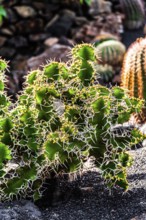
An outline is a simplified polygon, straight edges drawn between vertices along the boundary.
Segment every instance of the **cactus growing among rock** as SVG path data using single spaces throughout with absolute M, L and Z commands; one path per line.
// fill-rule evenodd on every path
M 121 85 L 126 89 L 129 91 L 130 96 L 136 97 L 146 100 L 146 88 L 145 84 L 146 80 L 146 59 L 145 61 L 146 53 L 146 38 L 140 38 L 130 46 L 125 56 L 123 64 L 121 79 L 122 83 Z M 138 116 L 137 119 L 142 122 L 146 120 L 146 116 L 145 109 L 144 107 L 143 110 Z
M 97 45 L 96 50 L 96 52 L 100 58 L 100 61 L 98 58 L 98 63 L 104 64 L 108 64 L 112 66 L 119 65 L 123 60 L 124 55 L 126 51 L 126 49 L 124 45 L 119 41 L 115 40 L 106 40 L 108 41 L 104 41 Z
M 82 45 L 78 45 L 71 50 L 72 58 L 69 64 L 52 62 L 44 66 L 43 70 L 32 71 L 27 77 L 23 93 L 19 96 L 17 104 L 12 108 L 8 109 L 7 99 L 3 90 L 3 79 L 1 80 L 2 96 L 0 100 L 2 116 L 0 127 L 0 175 L 0 200 L 3 201 L 21 197 L 30 196 L 36 200 L 41 196 L 42 186 L 45 181 L 51 172 L 60 173 L 67 173 L 74 172 L 80 169 L 89 156 L 95 156 L 95 163 L 101 170 L 103 175 L 109 186 L 117 185 L 127 189 L 128 185 L 126 178 L 126 167 L 130 165 L 131 159 L 129 155 L 126 151 L 133 144 L 143 139 L 141 133 L 134 129 L 127 135 L 116 136 L 113 131 L 113 126 L 117 123 L 122 123 L 128 120 L 131 114 L 136 111 L 140 111 L 143 102 L 133 98 L 129 98 L 122 88 L 116 87 L 111 90 L 99 85 L 94 85 L 95 71 L 94 66 L 94 62 L 96 58 L 94 48 L 87 43 Z
M 125 15 L 125 27 L 129 29 L 137 29 L 141 27 L 144 23 L 145 15 L 144 4 L 143 0 L 120 0 L 120 4 L 123 12 Z

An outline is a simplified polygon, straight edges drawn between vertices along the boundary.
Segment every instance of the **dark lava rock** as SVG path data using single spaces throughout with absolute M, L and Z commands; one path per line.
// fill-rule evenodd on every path
M 7 38 L 0 36 L 0 47 L 2 47 L 5 43 L 7 40 Z
M 7 14 L 7 18 L 8 22 L 13 23 L 17 22 L 18 18 L 16 14 L 12 9 L 8 8 L 9 9 L 6 9 Z
M 27 63 L 28 69 L 34 70 L 38 68 L 42 65 L 44 64 L 51 59 L 52 60 L 60 61 L 60 60 L 64 62 L 68 61 L 69 59 L 70 58 L 66 55 L 70 52 L 70 47 L 68 46 L 57 44 L 56 44 L 51 47 L 47 49 L 46 50 L 46 51 L 41 54 L 37 56 L 31 57 L 28 61 Z
M 23 200 L 24 201 L 15 202 L 7 204 L 0 204 L 0 220 L 33 220 L 43 220 L 41 214 L 41 212 L 39 210 L 32 202 Z
M 16 48 L 25 47 L 29 46 L 28 45 L 27 39 L 25 37 L 21 36 L 15 36 L 11 38 L 8 42 L 8 43 Z
M 14 48 L 10 47 L 4 47 L 0 48 L 0 57 L 1 55 L 3 59 L 3 57 L 8 59 L 13 57 L 16 52 L 16 50 Z
M 26 20 L 22 20 L 16 24 L 16 27 L 17 33 L 21 34 L 38 33 L 40 30 L 40 32 L 44 30 L 43 29 L 44 23 L 42 19 L 38 18 L 33 18 Z
M 75 19 L 76 17 L 74 12 L 69 10 L 63 10 L 60 14 L 60 16 L 56 19 L 52 18 L 55 20 L 49 22 L 46 26 L 47 31 L 56 36 L 62 36 L 67 35 L 70 29 L 75 21 Z

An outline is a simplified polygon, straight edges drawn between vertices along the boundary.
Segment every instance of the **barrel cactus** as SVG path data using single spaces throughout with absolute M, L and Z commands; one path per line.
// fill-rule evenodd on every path
M 105 64 L 106 65 L 97 64 L 96 63 L 95 68 L 97 74 L 97 78 L 100 79 L 104 82 L 105 82 L 105 83 L 110 81 L 113 77 L 115 73 L 113 67 L 109 65 Z
M 144 23 L 145 17 L 144 3 L 143 0 L 120 0 L 120 4 L 123 12 L 125 15 L 125 26 L 127 29 L 131 29 L 131 30 L 140 28 Z
M 140 38 L 130 46 L 126 54 L 124 59 L 121 77 L 121 85 L 126 89 L 129 91 L 130 96 L 136 97 L 146 100 L 146 88 L 145 84 L 146 80 L 146 64 L 145 66 L 146 61 L 145 56 L 146 58 L 146 38 Z M 142 113 L 137 115 L 137 120 L 140 122 L 144 122 L 146 119 L 146 110 L 144 107 Z
M 100 59 L 101 60 L 98 60 L 99 63 L 104 64 L 108 64 L 112 66 L 115 66 L 120 64 L 123 60 L 124 55 L 126 50 L 125 46 L 119 41 L 115 40 L 106 40 L 108 41 L 104 41 L 97 45 L 96 49 L 96 53 L 99 55 Z
M 0 63 L 1 76 L 0 81 L 0 104 L 1 108 L 0 123 L 0 201 L 6 201 L 14 198 L 31 197 L 36 200 L 40 197 L 44 189 L 43 184 L 48 177 L 53 173 L 72 173 L 82 169 L 84 162 L 91 156 L 95 158 L 95 164 L 101 171 L 104 178 L 109 186 L 118 185 L 126 190 L 128 186 L 126 175 L 126 167 L 131 165 L 131 158 L 127 151 L 132 145 L 143 139 L 143 135 L 135 129 L 131 129 L 130 134 L 116 135 L 113 130 L 115 125 L 127 121 L 132 113 L 141 109 L 143 102 L 127 95 L 123 88 L 115 87 L 111 90 L 101 86 L 94 84 L 95 78 L 95 74 L 94 63 L 96 59 L 95 51 L 92 45 L 85 44 L 75 46 L 71 51 L 72 59 L 68 64 L 53 61 L 44 66 L 43 70 L 38 70 L 30 72 L 26 78 L 24 90 L 18 98 L 16 105 L 11 104 L 4 91 L 4 76 L 3 72 L 7 65 L 3 60 Z

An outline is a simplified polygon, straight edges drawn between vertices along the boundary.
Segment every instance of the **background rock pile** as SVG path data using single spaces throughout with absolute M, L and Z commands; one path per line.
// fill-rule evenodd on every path
M 23 76 L 28 70 L 37 68 L 48 60 L 53 59 L 65 61 L 67 60 L 66 55 L 73 44 L 84 42 L 94 42 L 94 41 L 100 32 L 109 32 L 119 37 L 121 30 L 121 14 L 112 14 L 112 2 L 107 2 L 104 4 L 97 5 L 97 1 L 93 1 L 90 8 L 84 4 L 82 5 L 77 2 L 68 3 L 63 1 L 51 0 L 47 1 L 35 0 L 34 1 L 28 0 L 14 0 L 10 1 L 4 0 L 3 3 L 5 10 L 6 8 L 7 15 L 0 30 L 0 56 L 10 61 L 9 65 L 10 69 L 9 75 L 11 79 L 8 86 L 11 88 L 10 94 L 13 95 L 22 88 Z

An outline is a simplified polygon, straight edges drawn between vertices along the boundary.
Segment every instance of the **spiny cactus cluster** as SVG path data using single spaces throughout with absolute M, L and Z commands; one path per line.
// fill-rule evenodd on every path
M 140 38 L 130 46 L 126 54 L 124 59 L 121 77 L 121 82 L 122 80 L 121 86 L 122 86 L 129 91 L 130 96 L 136 97 L 146 100 L 146 84 L 145 86 L 146 80 L 146 38 Z M 140 115 L 138 115 L 137 119 L 142 122 L 146 120 L 146 110 L 144 107 L 143 110 Z
M 120 0 L 120 4 L 123 12 L 125 15 L 125 27 L 132 30 L 133 29 L 137 29 L 139 28 L 144 24 L 145 16 L 144 4 L 143 0 Z
M 24 89 L 15 106 L 11 104 L 4 91 L 4 70 L 7 65 L 4 61 L 0 60 L 0 68 L 1 72 L 0 77 L 0 155 L 0 201 L 4 201 L 22 197 L 33 197 L 34 201 L 41 197 L 43 189 L 43 184 L 51 173 L 72 173 L 78 170 L 82 169 L 83 163 L 92 155 L 95 159 L 95 165 L 101 170 L 101 174 L 104 178 L 109 186 L 117 185 L 127 190 L 128 185 L 126 177 L 126 167 L 131 165 L 131 158 L 127 151 L 131 146 L 144 138 L 138 130 L 131 129 L 130 133 L 118 134 L 114 133 L 114 126 L 118 123 L 123 123 L 129 119 L 132 113 L 141 109 L 143 102 L 134 98 L 129 98 L 122 88 L 115 87 L 111 90 L 101 86 L 94 84 L 95 70 L 93 65 L 96 58 L 94 48 L 88 44 L 82 45 L 78 45 L 71 50 L 72 58 L 68 64 L 55 62 L 51 62 L 44 66 L 43 70 L 32 71 L 27 77 Z

